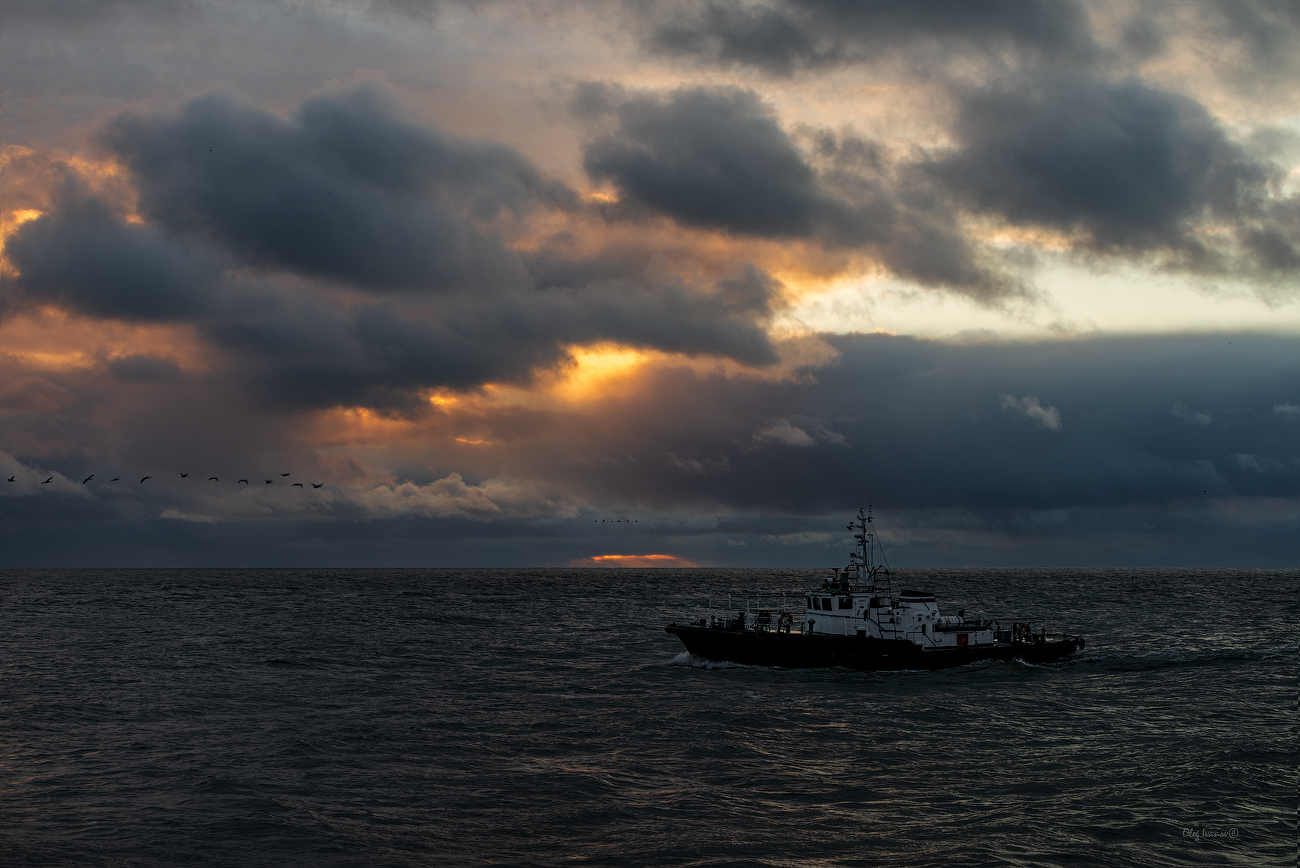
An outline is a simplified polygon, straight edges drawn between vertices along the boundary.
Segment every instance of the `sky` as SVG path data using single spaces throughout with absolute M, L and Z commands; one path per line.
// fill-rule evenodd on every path
M 1300 560 L 1300 9 L 1287 0 L 989 0 L 697 0 L 333 0 L 0 0 L 0 476 L 0 566 L 75 567 L 833 567 L 847 562 L 848 520 L 868 502 L 891 566 L 1279 567 Z

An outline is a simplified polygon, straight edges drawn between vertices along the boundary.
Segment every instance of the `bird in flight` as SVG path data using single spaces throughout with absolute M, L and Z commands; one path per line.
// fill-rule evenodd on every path
M 181 478 L 187 478 L 189 474 L 187 473 L 181 473 L 179 474 Z
M 323 483 L 319 484 L 313 483 L 312 486 L 314 489 L 318 489 L 323 486 Z
M 52 482 L 54 477 L 50 477 L 42 483 L 40 484 L 48 484 Z
M 271 479 L 266 479 L 265 482 L 267 484 L 272 484 L 273 480 Z
M 93 473 L 87 477 L 83 480 L 82 484 L 84 485 L 94 478 L 95 473 L 94 475 Z
M 120 481 L 120 477 L 116 477 L 109 481 L 112 482 Z
M 15 476 L 11 476 L 8 478 L 8 482 L 14 482 L 15 480 Z
M 236 484 L 248 484 L 248 479 L 239 479 Z
M 141 477 L 140 483 L 142 483 L 147 480 L 153 477 L 149 476 L 146 476 L 142 478 Z
M 290 476 L 290 473 L 281 473 L 280 476 L 282 477 L 286 477 Z
M 208 481 L 219 481 L 218 477 L 214 476 L 208 478 Z
M 303 484 L 301 483 L 294 483 L 292 487 L 303 487 Z

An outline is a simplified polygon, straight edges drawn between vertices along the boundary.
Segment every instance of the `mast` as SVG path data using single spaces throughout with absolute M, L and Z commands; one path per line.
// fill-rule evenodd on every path
M 887 595 L 892 593 L 890 586 L 888 568 L 883 562 L 883 556 L 878 564 L 876 557 L 877 539 L 870 527 L 872 523 L 871 506 L 869 505 L 864 509 L 860 507 L 857 518 L 846 527 L 853 532 L 857 550 L 849 552 L 850 563 L 847 569 L 854 572 L 858 580 L 857 584 L 864 585 L 863 590 L 870 592 L 882 591 Z

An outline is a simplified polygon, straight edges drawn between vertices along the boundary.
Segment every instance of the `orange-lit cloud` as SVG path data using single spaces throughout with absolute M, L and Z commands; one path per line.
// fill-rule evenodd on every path
M 164 359 L 186 371 L 200 372 L 208 369 L 212 363 L 205 345 L 196 339 L 193 328 L 187 324 L 146 324 L 97 319 L 73 314 L 49 304 L 14 315 L 2 323 L 3 351 L 11 360 L 29 369 L 52 371 L 95 368 L 113 360 L 142 355 Z
M 662 554 L 629 555 L 617 554 L 591 556 L 570 561 L 568 565 L 574 567 L 619 567 L 642 568 L 666 567 L 689 568 L 699 567 L 697 563 L 675 555 Z

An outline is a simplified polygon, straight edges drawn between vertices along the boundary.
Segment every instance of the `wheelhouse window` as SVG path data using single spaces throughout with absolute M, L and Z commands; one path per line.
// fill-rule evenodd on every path
M 839 609 L 851 609 L 853 605 L 851 597 L 840 598 L 839 605 Z

